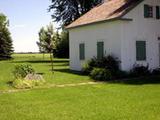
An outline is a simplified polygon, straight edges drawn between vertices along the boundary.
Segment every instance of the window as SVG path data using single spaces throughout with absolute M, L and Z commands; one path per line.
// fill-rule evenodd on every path
M 148 5 L 144 5 L 144 17 L 147 18 L 152 18 L 153 16 L 153 7 Z
M 153 7 L 151 6 L 149 6 L 149 12 L 148 10 L 149 14 L 148 12 L 149 16 L 150 17 L 152 18 L 153 16 Z
M 97 57 L 98 59 L 102 59 L 104 56 L 104 43 L 102 42 L 97 42 Z
M 160 19 L 160 7 L 158 6 L 156 6 L 156 19 Z
M 80 60 L 84 60 L 85 58 L 85 45 L 86 44 L 83 43 L 79 44 L 79 56 Z
M 136 41 L 136 57 L 137 61 L 145 61 L 146 59 L 146 42 L 144 41 Z

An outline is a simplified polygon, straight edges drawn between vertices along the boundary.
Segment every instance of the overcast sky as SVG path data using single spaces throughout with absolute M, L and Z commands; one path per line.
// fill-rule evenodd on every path
M 4 13 L 8 18 L 10 22 L 10 31 L 12 36 L 14 47 L 15 52 L 37 52 L 38 50 L 38 48 L 36 44 L 36 41 L 38 41 L 38 32 L 41 27 L 46 25 L 53 21 L 51 18 L 51 13 L 48 13 L 47 8 L 48 10 L 48 6 L 51 4 L 50 0 L 0 0 L 0 12 Z

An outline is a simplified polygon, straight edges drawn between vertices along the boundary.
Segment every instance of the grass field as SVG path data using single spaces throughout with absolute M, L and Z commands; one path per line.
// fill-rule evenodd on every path
M 43 59 L 43 55 L 41 54 L 17 54 L 13 55 L 14 59 L 9 61 L 0 61 L 0 90 L 11 89 L 7 83 L 8 82 L 14 79 L 13 78 L 12 72 L 15 65 L 20 64 L 26 64 L 24 63 L 30 64 L 34 67 L 37 73 L 42 73 L 44 77 L 48 84 L 62 84 L 75 83 L 86 82 L 90 80 L 88 76 L 82 76 L 78 74 L 75 74 L 69 71 L 69 63 L 68 59 L 55 59 L 54 62 L 54 67 L 55 71 L 53 75 L 53 73 L 51 70 L 51 64 L 49 59 L 49 55 L 47 54 L 45 55 L 45 59 Z
M 160 77 L 153 77 L 149 78 L 143 78 L 128 80 L 126 82 L 100 83 L 96 85 L 77 86 L 73 87 L 54 88 L 46 88 L 34 89 L 27 91 L 21 91 L 14 93 L 0 93 L 0 120 L 160 120 L 160 81 L 159 83 Z M 62 59 L 56 59 L 54 63 L 56 72 L 53 75 L 50 69 L 50 63 L 47 56 L 46 56 L 45 60 L 42 59 L 42 55 L 26 54 L 28 55 L 14 55 L 15 60 L 7 61 L 0 61 L 0 91 L 4 90 L 13 89 L 6 83 L 13 78 L 11 72 L 15 64 L 28 63 L 32 64 L 37 71 L 44 74 L 44 78 L 47 80 L 48 84 L 59 84 L 76 83 L 92 81 L 87 76 L 83 76 L 69 72 L 68 67 L 68 60 Z

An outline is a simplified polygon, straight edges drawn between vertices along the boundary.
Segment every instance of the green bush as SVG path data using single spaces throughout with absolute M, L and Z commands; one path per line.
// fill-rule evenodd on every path
M 91 78 L 95 80 L 101 81 L 105 81 L 110 80 L 112 79 L 112 75 L 110 71 L 111 70 L 109 70 L 102 68 L 95 68 L 91 71 L 90 76 Z
M 21 79 L 17 79 L 13 81 L 12 86 L 18 89 L 28 89 L 36 87 L 34 86 L 39 86 L 44 84 L 45 82 L 45 80 L 27 80 Z
M 147 66 L 135 65 L 131 71 L 130 72 L 130 76 L 133 77 L 146 76 L 150 75 L 151 73 L 149 69 L 149 68 L 148 64 Z
M 21 79 L 25 78 L 28 74 L 34 74 L 35 72 L 35 71 L 31 65 L 26 64 L 22 64 L 20 65 L 16 65 L 13 71 L 13 72 L 15 79 Z
M 120 70 L 115 73 L 115 77 L 116 79 L 127 78 L 129 77 L 129 73 L 125 71 Z
M 115 58 L 114 57 L 109 55 L 110 56 L 104 57 L 101 61 L 102 67 L 105 66 L 105 70 L 106 69 L 110 70 L 113 75 L 115 75 L 117 71 L 119 71 L 120 70 L 119 65 L 120 61 L 119 61 Z
M 94 57 L 95 58 L 93 58 L 89 60 L 84 64 L 82 69 L 83 73 L 89 75 L 93 69 L 94 67 L 98 67 L 97 63 L 98 59 Z
M 156 68 L 158 69 L 154 69 L 152 72 L 152 75 L 160 75 L 160 68 Z
M 104 57 L 101 59 L 99 59 L 95 58 L 95 57 L 90 60 L 86 63 L 85 64 L 82 70 L 83 70 L 83 72 L 88 74 L 92 72 L 91 71 L 95 68 L 103 68 L 107 70 L 110 70 L 112 74 L 112 75 L 116 75 L 117 71 L 121 70 L 119 68 L 119 61 L 113 57 L 109 55 L 110 56 Z
M 91 74 L 89 73 L 94 69 L 90 67 L 88 63 L 88 62 L 84 64 L 83 63 L 82 73 L 86 75 L 87 75 Z

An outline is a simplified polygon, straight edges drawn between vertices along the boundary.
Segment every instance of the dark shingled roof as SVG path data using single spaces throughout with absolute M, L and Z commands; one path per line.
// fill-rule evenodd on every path
M 121 19 L 123 15 L 124 16 L 127 13 L 137 5 L 144 0 L 109 0 L 107 1 L 102 4 L 95 7 L 85 14 L 76 20 L 66 27 L 67 28 L 71 28 L 85 25 L 94 23 L 108 20 L 117 19 Z

